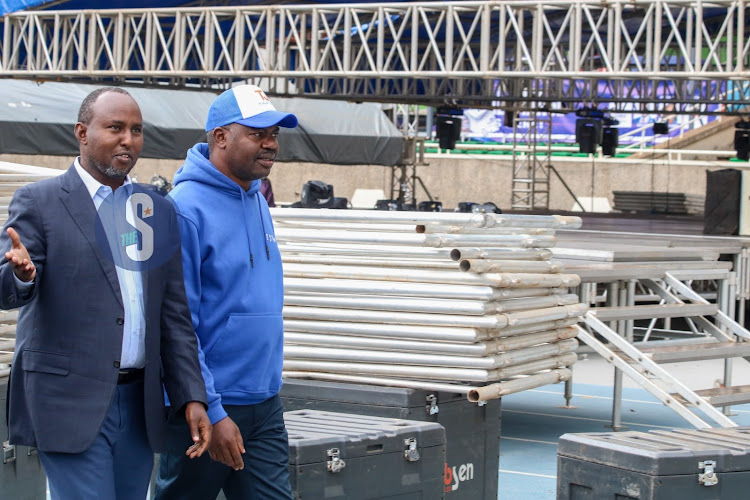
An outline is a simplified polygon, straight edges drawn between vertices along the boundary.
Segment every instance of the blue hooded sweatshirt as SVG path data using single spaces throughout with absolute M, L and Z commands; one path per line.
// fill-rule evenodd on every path
M 175 174 L 174 189 L 169 193 L 177 209 L 181 238 L 185 286 L 193 324 L 199 343 L 199 356 L 208 396 L 208 416 L 213 424 L 227 416 L 222 405 L 247 405 L 261 402 L 277 394 L 280 389 L 283 358 L 283 277 L 281 260 L 267 203 L 260 193 L 261 180 L 253 181 L 249 190 L 245 190 L 210 164 L 208 145 L 202 142 L 189 150 L 185 163 Z

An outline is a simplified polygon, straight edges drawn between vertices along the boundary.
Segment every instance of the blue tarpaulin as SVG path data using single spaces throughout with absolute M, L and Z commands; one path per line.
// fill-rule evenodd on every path
M 24 10 L 35 7 L 37 7 L 45 3 L 44 0 L 0 0 L 0 15 L 4 15 L 13 12 Z

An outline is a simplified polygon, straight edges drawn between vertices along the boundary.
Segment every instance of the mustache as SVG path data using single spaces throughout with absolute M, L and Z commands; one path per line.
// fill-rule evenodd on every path
M 277 156 L 277 152 L 273 150 L 266 150 L 262 152 L 261 152 L 256 155 L 256 158 L 270 160 L 275 160 L 276 156 Z

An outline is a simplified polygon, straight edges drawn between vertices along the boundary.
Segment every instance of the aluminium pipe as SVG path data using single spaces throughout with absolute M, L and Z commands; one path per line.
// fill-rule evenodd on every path
M 452 342 L 432 342 L 395 338 L 361 337 L 285 331 L 284 336 L 285 345 L 301 345 L 361 349 L 369 349 L 386 351 L 434 353 L 464 356 L 486 356 L 546 343 L 553 343 L 563 340 L 575 338 L 578 330 L 574 327 L 565 328 L 514 337 L 491 339 L 469 344 Z
M 479 228 L 468 226 L 454 226 L 439 224 L 419 224 L 411 229 L 419 234 L 517 234 L 540 235 L 554 235 L 555 229 L 545 228 L 511 227 L 503 227 Z
M 563 294 L 559 295 L 551 295 L 539 297 L 530 297 L 510 299 L 491 302 L 495 307 L 494 313 L 512 312 L 536 309 L 540 309 L 559 306 L 571 305 L 579 303 L 578 297 L 574 294 Z
M 425 340 L 431 340 L 441 342 L 452 342 L 471 343 L 498 338 L 506 338 L 523 336 L 533 333 L 548 331 L 569 327 L 578 323 L 579 318 L 568 318 L 563 320 L 551 321 L 505 328 L 501 330 L 453 327 L 439 327 L 420 325 L 382 324 L 368 323 L 321 321 L 284 319 L 285 332 L 332 334 L 344 336 L 348 335 L 385 338 Z
M 456 381 L 481 382 L 496 380 L 494 371 L 445 367 L 429 367 L 389 364 L 355 363 L 285 359 L 283 363 L 283 371 L 306 371 L 334 373 L 348 373 L 352 374 L 429 379 Z
M 484 285 L 501 288 L 554 288 L 579 286 L 581 278 L 577 275 L 571 274 L 563 274 L 551 275 L 527 273 L 488 273 L 484 274 L 462 273 L 457 268 L 455 272 L 444 270 L 440 271 L 384 268 L 373 268 L 362 266 L 334 266 L 290 263 L 284 266 L 284 276 L 303 278 L 346 278 L 368 280 L 393 281 L 471 285 Z
M 367 231 L 347 231 L 302 229 L 279 226 L 275 231 L 277 240 L 283 242 L 297 242 L 301 241 L 347 243 L 360 242 L 374 244 L 407 245 L 431 247 L 468 246 L 518 247 L 541 248 L 546 248 L 555 246 L 557 240 L 555 236 L 549 235 L 531 235 L 525 234 L 505 235 L 483 234 L 414 234 L 390 233 Z
M 17 321 L 19 313 L 17 309 L 10 311 L 0 311 L 0 323 L 11 323 L 15 324 Z
M 508 318 L 503 315 L 471 316 L 441 314 L 411 313 L 384 311 L 355 310 L 308 307 L 289 306 L 283 308 L 283 317 L 291 319 L 308 319 L 324 321 L 339 321 L 390 324 L 477 328 L 494 329 L 501 328 L 508 325 Z
M 572 352 L 577 349 L 579 342 L 574 338 L 570 338 L 553 343 L 534 346 L 509 351 L 496 355 L 492 356 L 493 362 L 492 368 L 502 368 L 521 365 L 536 361 L 548 359 L 552 356 L 557 356 Z
M 276 227 L 281 227 L 307 229 L 346 231 L 366 231 L 389 232 L 398 232 L 411 233 L 415 232 L 415 224 L 411 223 L 400 224 L 396 223 L 383 223 L 373 222 L 349 223 L 323 219 L 319 220 L 303 221 L 296 221 L 281 219 L 280 220 L 274 219 Z M 477 230 L 483 230 L 478 228 Z
M 455 248 L 450 251 L 451 260 L 458 261 L 465 259 L 485 259 L 508 260 L 549 260 L 554 253 L 548 249 L 505 248 L 467 248 Z
M 349 336 L 347 335 L 384 338 L 424 340 L 443 342 L 451 342 L 472 343 L 492 338 L 496 330 L 480 330 L 471 328 L 437 327 L 420 325 L 416 326 L 397 324 L 382 324 L 301 320 L 288 319 L 284 318 L 284 332 L 295 332 Z
M 455 263 L 449 260 L 445 261 L 420 258 L 405 258 L 354 256 L 332 256 L 319 254 L 295 255 L 284 253 L 281 260 L 285 263 L 309 264 L 367 266 L 416 269 L 414 268 L 427 269 L 440 269 L 455 270 L 457 267 Z
M 545 370 L 570 366 L 578 359 L 575 353 L 570 352 L 561 355 L 495 370 L 487 370 L 445 367 L 432 367 L 389 364 L 339 362 L 284 359 L 284 371 L 305 371 L 386 376 L 473 382 L 488 382 L 537 372 Z
M 484 330 L 478 329 L 477 334 L 486 336 L 483 338 L 500 338 L 524 335 L 541 331 L 551 330 L 568 327 L 576 324 L 580 321 L 578 317 L 551 321 L 544 321 L 539 323 L 514 326 L 509 326 L 500 330 Z
M 356 309 L 341 309 L 313 307 L 287 306 L 283 310 L 283 317 L 291 319 L 307 319 L 323 321 L 339 321 L 390 324 L 419 325 L 492 329 L 501 329 L 507 326 L 518 326 L 581 316 L 587 312 L 588 308 L 583 303 L 539 309 L 481 316 L 471 316 L 447 314 L 409 313 L 389 311 L 375 311 Z
M 530 261 L 508 260 L 470 259 L 464 259 L 459 262 L 459 267 L 463 272 L 488 273 L 561 273 L 564 267 L 563 263 L 559 261 Z
M 282 371 L 282 377 L 287 378 L 318 379 L 318 380 L 350 382 L 367 385 L 379 385 L 393 387 L 400 387 L 433 391 L 437 391 L 467 395 L 474 387 L 467 385 L 454 384 L 389 378 L 370 377 L 353 375 L 316 372 L 294 371 Z
M 547 308 L 578 303 L 578 298 L 575 294 L 557 295 L 497 301 L 481 301 L 431 298 L 395 297 L 391 296 L 385 297 L 373 295 L 309 294 L 300 295 L 289 291 L 284 297 L 284 304 L 289 306 L 317 307 L 387 311 L 432 313 L 443 314 L 457 314 L 475 316 L 517 311 Z
M 549 344 L 543 344 L 497 354 L 480 357 L 461 356 L 432 353 L 427 354 L 421 353 L 326 347 L 293 344 L 284 346 L 284 359 L 295 360 L 322 360 L 336 362 L 377 363 L 392 363 L 412 366 L 470 368 L 493 370 L 529 362 L 540 360 L 574 351 L 578 346 L 578 342 L 575 337 Z
M 284 306 L 319 307 L 387 311 L 431 313 L 444 314 L 478 316 L 489 314 L 493 314 L 496 310 L 493 303 L 488 302 L 448 299 L 425 299 L 406 297 L 384 297 L 376 296 L 336 295 L 327 294 L 323 295 L 296 295 L 287 292 L 284 297 Z
M 561 368 L 542 373 L 530 375 L 526 377 L 488 385 L 486 386 L 469 389 L 467 395 L 467 399 L 471 402 L 477 402 L 498 399 L 504 396 L 515 393 L 536 388 L 541 386 L 553 384 L 572 379 L 572 371 L 567 368 Z
M 574 339 L 577 335 L 577 329 L 573 326 L 563 328 L 526 334 L 521 336 L 503 337 L 486 341 L 492 348 L 497 349 L 497 352 L 505 352 L 512 351 L 544 343 L 552 343 L 569 339 Z
M 486 227 L 495 227 L 499 226 L 512 227 L 537 227 L 559 229 L 579 229 L 582 225 L 582 218 L 575 216 L 568 216 L 554 215 L 546 216 L 530 215 L 484 214 L 487 216 Z
M 404 256 L 419 258 L 444 258 L 451 254 L 451 250 L 446 248 L 411 247 L 402 245 L 376 245 L 349 243 L 340 244 L 312 242 L 279 242 L 279 246 L 282 256 L 289 254 L 303 254 L 350 255 L 389 256 L 393 257 Z M 547 250 L 527 249 L 517 249 L 507 248 L 511 250 L 519 252 L 527 251 L 531 255 L 536 253 L 547 252 L 551 255 L 551 251 Z
M 423 234 L 427 233 L 434 234 L 438 233 L 455 234 L 518 234 L 541 235 L 553 235 L 556 229 L 546 228 L 522 227 L 478 227 L 462 225 L 449 225 L 433 223 L 421 224 L 385 224 L 372 222 L 368 223 L 343 223 L 329 220 L 309 221 L 291 221 L 282 219 L 276 223 L 277 227 L 308 229 L 344 231 L 364 231 L 399 232 Z
M 522 234 L 506 235 L 484 234 L 448 234 L 442 233 L 438 234 L 417 235 L 424 236 L 423 245 L 429 247 L 448 247 L 453 246 L 460 247 L 482 245 L 482 246 L 505 247 L 540 248 L 545 248 L 554 247 L 558 241 L 555 235 L 538 235 Z
M 495 301 L 519 298 L 541 297 L 567 294 L 567 288 L 500 289 L 487 286 L 454 284 L 448 285 L 391 281 L 373 281 L 350 279 L 311 279 L 291 277 L 284 275 L 284 287 L 286 292 L 313 293 L 391 295 L 410 296 L 414 297 L 488 301 Z
M 582 224 L 582 218 L 574 216 L 545 215 L 521 215 L 442 212 L 381 211 L 373 210 L 329 210 L 294 208 L 283 208 L 275 207 L 270 210 L 274 220 L 332 220 L 336 221 L 363 222 L 373 221 L 391 223 L 428 223 L 469 225 L 477 227 L 532 227 L 576 229 L 580 228 Z
M 498 376 L 497 380 L 505 379 L 518 376 L 556 368 L 564 368 L 573 365 L 577 360 L 577 355 L 572 351 L 567 353 L 553 357 L 510 366 L 498 371 Z
M 468 385 L 450 384 L 425 381 L 370 377 L 353 375 L 316 372 L 305 372 L 285 371 L 281 374 L 285 378 L 315 379 L 330 381 L 350 382 L 367 385 L 378 385 L 392 387 L 399 387 L 432 391 L 436 391 L 466 395 L 469 402 L 473 403 L 495 399 L 511 394 L 562 381 L 569 380 L 572 376 L 572 371 L 564 367 L 552 371 L 528 375 L 520 378 L 498 383 L 476 387 Z
M 551 321 L 568 318 L 577 318 L 584 315 L 589 310 L 587 305 L 580 303 L 568 305 L 536 310 L 521 311 L 503 314 L 507 319 L 508 326 L 518 326 L 546 321 Z
M 406 223 L 424 223 L 428 222 L 462 224 L 478 227 L 484 227 L 488 225 L 495 225 L 494 222 L 488 222 L 487 214 L 477 214 L 446 212 L 381 211 L 371 210 L 328 210 L 296 208 L 283 208 L 275 207 L 270 209 L 273 219 L 282 221 L 309 220 L 343 221 L 354 222 L 375 222 L 401 224 Z

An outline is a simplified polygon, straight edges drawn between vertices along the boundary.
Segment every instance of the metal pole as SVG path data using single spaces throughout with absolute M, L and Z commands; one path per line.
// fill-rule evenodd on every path
M 735 304 L 737 287 L 736 286 L 737 273 L 730 273 L 729 279 L 722 282 L 722 285 L 726 284 L 726 287 L 722 286 L 722 292 L 727 291 L 723 301 L 726 307 L 726 311 L 725 312 L 729 318 L 734 319 L 735 317 Z M 734 359 L 732 358 L 725 358 L 724 363 L 724 387 L 732 387 L 732 382 L 733 367 Z M 728 416 L 732 415 L 731 406 L 725 406 L 723 409 L 723 413 Z
M 622 429 L 621 419 L 622 417 L 621 413 L 622 411 L 621 405 L 622 401 L 622 371 L 617 368 L 614 369 L 613 394 L 612 418 L 611 427 L 614 431 L 618 431 Z M 606 307 L 617 307 L 619 304 L 619 296 L 620 282 L 613 282 L 608 285 L 607 302 Z M 619 330 L 619 321 L 611 321 L 609 327 L 621 334 Z

